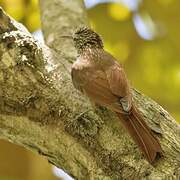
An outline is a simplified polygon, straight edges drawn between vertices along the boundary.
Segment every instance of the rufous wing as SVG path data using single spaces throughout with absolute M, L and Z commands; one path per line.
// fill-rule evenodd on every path
M 115 62 L 113 66 L 110 67 L 105 71 L 108 82 L 112 93 L 120 98 L 119 99 L 119 100 L 124 110 L 127 112 L 131 109 L 132 99 L 132 97 L 130 87 L 124 71 L 122 67 L 117 63 Z

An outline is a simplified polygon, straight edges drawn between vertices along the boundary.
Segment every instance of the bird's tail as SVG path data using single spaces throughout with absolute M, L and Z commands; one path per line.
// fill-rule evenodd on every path
M 128 115 L 117 113 L 124 126 L 127 130 L 133 139 L 137 144 L 144 154 L 145 158 L 147 159 L 149 163 L 154 164 L 152 163 L 156 160 L 157 156 L 162 154 L 162 150 L 160 145 L 158 141 L 152 133 L 150 129 L 146 124 L 141 115 L 133 105 L 131 113 Z

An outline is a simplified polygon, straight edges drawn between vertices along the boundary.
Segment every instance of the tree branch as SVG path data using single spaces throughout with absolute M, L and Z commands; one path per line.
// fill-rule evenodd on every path
M 134 98 L 147 123 L 156 133 L 157 138 L 160 140 L 164 153 L 164 158 L 158 161 L 155 168 L 147 163 L 137 147 L 122 128 L 116 116 L 112 113 L 103 108 L 95 109 L 91 106 L 87 98 L 78 93 L 72 86 L 71 78 L 69 73 L 71 64 L 75 57 L 75 53 L 72 43 L 67 40 L 63 43 L 60 36 L 69 31 L 82 22 L 86 22 L 85 11 L 81 1 L 52 1 L 44 0 L 40 2 L 41 8 L 45 39 L 50 48 L 42 44 L 33 39 L 26 29 L 7 16 L 4 11 L 0 9 L 0 112 L 0 137 L 34 151 L 44 156 L 53 164 L 63 169 L 77 179 L 119 179 L 138 178 L 163 179 L 167 177 L 177 177 L 178 170 L 180 163 L 179 155 L 180 151 L 180 134 L 179 127 L 173 118 L 155 102 L 134 90 Z M 67 10 L 72 13 L 66 13 Z

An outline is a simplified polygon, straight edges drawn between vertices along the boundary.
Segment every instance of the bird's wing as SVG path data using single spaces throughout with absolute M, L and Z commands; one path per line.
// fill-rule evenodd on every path
M 107 107 L 112 110 L 121 113 L 123 113 L 123 110 L 121 105 L 119 102 L 119 98 L 111 92 L 111 90 L 109 86 L 108 80 L 107 80 L 105 72 L 101 70 L 96 70 L 91 75 L 85 76 L 87 77 L 85 78 L 89 80 L 85 82 L 87 83 L 83 86 L 83 90 L 86 95 L 94 102 L 100 105 Z
M 111 66 L 106 68 L 105 71 L 106 76 L 112 93 L 117 96 L 118 96 L 121 104 L 124 110 L 124 111 L 128 112 L 131 108 L 132 101 L 132 97 L 130 88 L 129 83 L 126 77 L 126 75 L 123 69 L 116 61 L 112 56 L 109 56 L 109 58 L 112 58 L 114 62 Z M 108 57 L 107 55 L 106 57 Z
M 122 98 L 126 96 L 128 92 L 129 86 L 129 84 L 126 77 L 124 70 L 116 63 L 115 64 L 105 70 L 106 76 L 108 80 L 110 88 L 113 94 L 114 94 Z

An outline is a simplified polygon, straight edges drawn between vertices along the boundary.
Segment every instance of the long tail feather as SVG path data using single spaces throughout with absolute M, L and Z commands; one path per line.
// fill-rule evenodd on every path
M 128 115 L 117 113 L 124 126 L 137 144 L 144 154 L 145 158 L 147 159 L 149 163 L 153 164 L 156 159 L 157 155 L 162 153 L 162 150 L 160 145 L 158 141 L 153 134 L 150 129 L 146 124 L 141 115 L 133 105 L 131 113 Z

